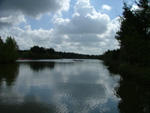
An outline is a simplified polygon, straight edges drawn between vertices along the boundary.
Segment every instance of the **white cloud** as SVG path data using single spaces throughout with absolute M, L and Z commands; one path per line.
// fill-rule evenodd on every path
M 109 6 L 105 4 L 103 5 L 102 6 L 102 10 L 110 11 L 112 8 Z
M 19 25 L 21 23 L 26 23 L 26 19 L 25 19 L 24 15 L 23 15 L 19 13 L 13 13 L 13 15 L 6 16 L 4 17 L 0 17 L 0 28 L 7 27 L 8 26 Z
M 117 30 L 119 29 L 119 23 L 118 18 L 114 19 L 115 20 L 110 20 L 109 16 L 105 14 L 101 14 L 99 11 L 98 13 L 92 5 L 91 7 L 89 0 L 78 0 L 74 7 L 74 12 L 71 19 L 67 18 L 63 18 L 63 16 L 57 15 L 52 20 L 55 26 L 49 30 L 40 29 L 36 30 L 32 30 L 32 26 L 30 25 L 26 25 L 24 29 L 22 27 L 22 29 L 17 26 L 13 26 L 8 29 L 6 28 L 2 30 L 0 30 L 0 33 L 2 37 L 6 37 L 6 35 L 15 37 L 16 40 L 19 45 L 20 49 L 28 49 L 33 46 L 37 45 L 48 48 L 51 47 L 58 51 L 74 52 L 88 54 L 100 54 L 109 49 L 115 49 L 119 47 L 118 44 L 117 40 L 114 38 Z M 3 18 L 1 19 L 2 23 L 10 21 L 10 23 L 16 23 L 16 19 L 11 18 L 13 17 L 5 16 L 8 18 Z M 18 20 L 19 23 L 23 22 L 26 22 L 23 15 L 22 18 L 20 16 L 20 22 Z M 68 10 L 69 5 L 66 5 L 66 9 L 64 8 L 63 10 Z M 71 0 L 63 0 L 68 2 Z
M 3 32 L 0 31 L 1 36 L 4 37 L 8 37 L 5 35 L 12 36 L 13 36 L 17 42 L 19 46 L 20 49 L 28 49 L 33 46 L 36 45 L 42 46 L 45 47 L 49 47 L 50 45 L 50 39 L 51 39 L 50 37 L 52 33 L 52 30 L 54 29 L 48 30 L 40 29 L 36 30 L 32 30 L 30 25 L 29 25 L 25 27 L 25 30 L 21 29 L 18 27 L 13 27 L 9 29 L 4 29 Z
M 99 54 L 109 49 L 114 49 L 119 48 L 118 43 L 118 41 L 114 38 L 117 30 L 119 29 L 119 23 L 118 18 L 114 19 L 115 20 L 110 20 L 109 16 L 105 14 L 101 14 L 100 12 L 96 12 L 96 11 L 93 6 L 91 6 L 89 1 L 87 0 L 79 0 L 75 5 L 74 9 L 75 13 L 73 14 L 72 19 L 69 19 L 57 18 L 55 22 L 56 28 L 56 32 L 59 34 L 66 35 L 68 36 L 67 42 L 68 43 L 70 43 L 70 46 L 67 48 L 73 47 L 71 48 L 76 48 L 76 50 L 78 50 L 83 51 L 80 53 L 88 53 L 89 51 L 93 54 Z
M 70 0 L 59 0 L 59 4 L 63 7 L 61 7 L 61 11 L 68 11 L 70 7 Z
M 10 0 L 4 0 L 0 1 L 0 28 L 10 26 L 17 25 L 22 22 L 26 22 L 25 17 L 27 16 L 38 19 L 44 14 L 47 13 L 45 14 L 57 13 L 61 14 L 62 11 L 68 11 L 70 7 L 70 0 Z
M 82 15 L 83 16 L 88 15 L 86 14 L 91 14 L 91 15 L 96 12 L 96 11 L 93 6 L 90 5 L 90 1 L 88 0 L 77 0 L 79 1 L 75 4 L 74 8 L 75 12 L 76 12 Z
M 59 20 L 55 22 L 57 26 L 58 32 L 64 34 L 101 34 L 105 32 L 106 32 L 107 28 L 107 24 L 109 23 L 110 19 L 108 15 L 103 14 L 96 12 L 96 11 L 93 6 L 91 6 L 89 1 L 87 0 L 79 0 L 76 4 L 74 8 L 75 12 L 75 14 L 73 14 L 73 18 L 72 20 L 68 20 L 66 21 L 61 18 L 61 20 L 59 17 Z

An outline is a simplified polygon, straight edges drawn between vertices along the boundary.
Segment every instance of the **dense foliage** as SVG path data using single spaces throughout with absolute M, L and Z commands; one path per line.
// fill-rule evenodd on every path
M 11 37 L 7 37 L 6 42 L 3 42 L 3 41 L 0 36 L 0 62 L 7 63 L 15 61 L 18 57 L 18 52 L 17 54 L 18 50 L 18 46 L 15 40 Z
M 149 62 L 150 64 L 150 7 L 149 0 L 139 0 L 141 1 L 137 2 L 136 3 L 139 8 L 135 10 L 131 10 L 131 8 L 125 4 L 124 5 L 124 9 L 122 21 L 120 31 L 117 32 L 117 34 L 116 39 L 119 40 L 120 44 L 120 54 L 121 60 L 123 60 L 132 63 L 130 64 L 146 65 L 150 65 Z
M 76 58 L 80 59 L 91 58 L 95 58 L 98 56 L 90 55 L 86 55 L 73 53 L 59 52 L 55 51 L 53 48 L 49 48 L 47 49 L 42 47 L 36 46 L 34 46 L 29 49 L 31 50 L 20 50 L 19 52 L 19 56 L 20 58 L 31 59 L 53 59 L 68 58 Z
M 121 17 L 121 25 L 120 29 L 117 33 L 116 38 L 119 42 L 120 44 L 120 50 L 118 50 L 117 55 L 119 56 L 116 56 L 116 51 L 110 51 L 106 52 L 104 56 L 107 57 L 107 56 L 111 59 L 109 60 L 114 60 L 114 56 L 115 56 L 117 60 L 129 63 L 133 65 L 146 66 L 150 66 L 150 0 L 138 0 L 140 1 L 135 1 L 135 3 L 138 7 L 137 9 L 133 9 L 132 6 L 128 6 L 125 2 L 124 4 L 124 8 L 123 17 Z M 111 57 L 110 58 L 110 53 L 113 56 Z
M 124 4 L 124 8 L 123 17 L 121 17 L 121 25 L 120 29 L 117 33 L 116 38 L 119 41 L 120 45 L 120 49 L 111 51 L 108 51 L 104 54 L 100 56 L 100 59 L 103 59 L 105 64 L 107 65 L 109 70 L 112 73 L 119 74 L 123 77 L 120 81 L 120 86 L 117 90 L 117 93 L 123 101 L 119 103 L 118 107 L 120 110 L 120 112 L 129 113 L 137 112 L 140 113 L 150 113 L 150 60 L 150 0 L 139 0 L 139 2 L 135 2 L 139 8 L 134 10 L 133 11 L 132 6 L 128 6 L 125 2 Z M 128 105 L 129 107 L 126 106 Z

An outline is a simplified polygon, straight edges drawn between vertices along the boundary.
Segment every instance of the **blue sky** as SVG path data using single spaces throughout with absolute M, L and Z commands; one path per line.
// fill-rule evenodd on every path
M 111 50 L 119 48 L 118 41 L 114 38 L 116 33 L 119 29 L 120 24 L 119 23 L 119 17 L 122 13 L 123 1 L 119 0 L 37 0 L 0 0 L 0 33 L 1 37 L 5 40 L 7 36 L 13 36 L 18 44 L 20 49 L 28 49 L 35 45 L 41 46 L 47 48 L 51 47 L 58 51 L 74 52 L 78 53 L 91 54 L 101 54 L 109 49 Z

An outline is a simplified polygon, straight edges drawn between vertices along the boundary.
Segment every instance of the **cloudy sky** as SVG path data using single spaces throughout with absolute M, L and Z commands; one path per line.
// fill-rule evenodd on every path
M 58 51 L 73 52 L 87 54 L 97 54 L 97 55 L 101 54 L 109 49 L 110 50 L 114 49 L 119 48 L 117 40 L 114 38 L 116 33 L 119 29 L 119 17 L 122 13 L 123 1 L 121 0 L 0 0 L 0 35 L 4 41 L 8 35 L 14 37 L 18 44 L 20 49 L 30 49 L 31 46 L 37 45 L 41 47 L 49 48 L 51 47 Z

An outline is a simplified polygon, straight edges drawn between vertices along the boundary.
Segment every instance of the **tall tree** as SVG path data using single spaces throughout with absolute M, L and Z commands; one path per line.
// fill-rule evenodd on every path
M 3 41 L 0 36 L 0 62 L 3 61 L 4 55 L 2 53 L 4 45 Z
M 1 39 L 0 44 L 2 44 L 0 47 L 0 53 L 1 57 L 0 58 L 0 62 L 11 62 L 17 59 L 18 55 L 17 51 L 18 53 L 18 46 L 15 40 L 11 37 L 7 37 L 6 41 L 4 44 L 2 40 Z
M 135 2 L 138 7 L 138 8 L 133 10 L 132 7 L 128 6 L 125 2 L 124 4 L 124 8 L 123 17 L 121 17 L 121 27 L 119 31 L 117 33 L 116 38 L 120 43 L 120 54 L 122 60 L 129 62 L 132 64 L 146 65 L 150 65 L 149 62 L 150 64 L 150 0 L 138 0 L 140 1 L 135 1 Z

